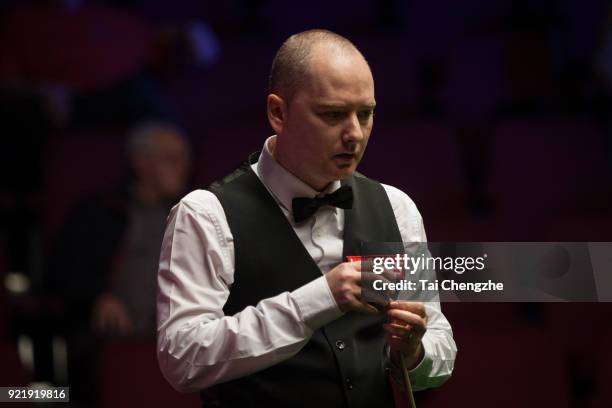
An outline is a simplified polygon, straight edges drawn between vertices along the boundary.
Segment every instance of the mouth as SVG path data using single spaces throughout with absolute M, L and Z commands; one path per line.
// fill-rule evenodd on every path
M 338 159 L 342 161 L 350 161 L 355 159 L 356 158 L 356 154 L 352 153 L 341 153 L 333 156 L 336 159 Z

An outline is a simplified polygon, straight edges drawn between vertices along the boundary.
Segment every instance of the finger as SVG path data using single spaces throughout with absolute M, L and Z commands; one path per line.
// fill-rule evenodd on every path
M 356 270 L 354 270 L 352 266 L 349 266 L 349 268 L 344 270 L 343 273 L 344 277 L 344 281 L 350 284 L 360 285 L 361 281 L 362 273 Z
M 409 336 L 407 335 L 397 335 L 392 333 L 386 332 L 385 333 L 385 338 L 387 342 L 390 345 L 394 344 L 400 347 L 401 348 L 405 348 L 409 342 Z
M 408 353 L 414 352 L 414 351 L 421 343 L 421 338 L 412 334 L 405 336 L 400 336 L 390 333 L 384 332 L 385 340 L 392 350 L 395 351 L 399 350 Z
M 359 311 L 369 315 L 378 315 L 380 312 L 373 306 L 369 304 L 360 302 L 359 306 Z
M 355 297 L 357 300 L 357 301 L 361 302 L 361 298 L 362 296 L 363 290 L 361 286 L 356 285 L 353 292 Z
M 409 311 L 396 309 L 388 309 L 387 313 L 391 321 L 396 322 L 400 324 L 405 324 L 407 323 L 413 326 L 422 327 L 426 327 L 426 319 L 416 314 Z
M 401 351 L 409 354 L 411 348 L 415 348 L 409 345 L 403 340 L 398 336 L 393 335 L 389 333 L 385 333 L 385 341 L 389 346 L 391 350 L 396 351 Z
M 417 326 L 405 325 L 407 326 L 397 325 L 400 327 L 405 327 L 405 330 L 402 330 L 395 326 L 394 327 L 396 330 L 395 334 L 400 335 L 404 335 L 406 338 L 414 340 L 419 340 L 423 338 L 427 330 L 426 328 Z
M 385 295 L 377 292 L 370 293 L 367 299 L 367 302 L 365 302 L 362 296 L 363 290 L 361 286 L 355 286 L 353 293 L 358 302 L 365 304 L 374 303 L 381 305 L 380 308 L 384 310 L 376 309 L 378 313 L 384 311 L 387 305 L 388 298 L 384 296 Z
M 412 329 L 413 328 L 409 325 L 404 326 L 396 324 L 387 323 L 383 324 L 383 328 L 387 333 L 401 337 L 408 337 Z
M 385 270 L 381 275 L 389 281 L 397 282 L 397 281 L 403 277 L 403 273 L 401 271 L 393 270 Z
M 373 306 L 367 303 L 364 303 L 355 298 L 351 303 L 351 305 L 352 309 L 358 312 L 359 312 L 371 315 L 375 315 L 379 314 L 379 311 Z
M 358 261 L 346 262 L 351 268 L 357 272 L 361 272 L 361 262 L 360 260 Z
M 375 274 L 372 272 L 362 272 L 361 274 L 360 281 L 367 284 L 369 288 L 373 288 L 373 285 L 374 281 L 380 281 L 384 284 L 389 283 L 396 282 L 396 280 L 391 280 L 387 278 L 384 274 L 382 275 Z
M 418 315 L 422 317 L 427 317 L 425 306 L 422 302 L 419 302 L 393 301 L 395 302 L 391 302 L 390 307 L 392 309 L 397 309 L 409 311 Z

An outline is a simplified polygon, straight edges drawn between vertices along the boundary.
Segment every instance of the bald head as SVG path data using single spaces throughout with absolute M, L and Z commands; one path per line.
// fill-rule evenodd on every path
M 323 50 L 332 52 L 336 55 L 357 56 L 365 62 L 365 58 L 349 40 L 328 30 L 314 29 L 295 34 L 288 38 L 279 49 L 272 63 L 269 85 L 269 92 L 280 96 L 289 102 L 311 73 L 311 64 L 313 57 L 317 50 Z
M 174 198 L 186 189 L 191 165 L 191 159 L 187 140 L 180 130 L 173 125 L 162 123 L 146 123 L 139 126 L 132 131 L 128 138 L 127 151 L 134 178 L 135 188 L 139 194 L 145 192 L 146 200 L 154 201 L 163 198 Z

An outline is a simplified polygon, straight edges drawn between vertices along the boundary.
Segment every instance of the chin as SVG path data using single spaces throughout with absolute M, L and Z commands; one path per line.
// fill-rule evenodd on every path
M 356 169 L 355 166 L 350 165 L 352 166 L 341 167 L 336 170 L 334 180 L 339 180 L 350 176 L 353 175 Z

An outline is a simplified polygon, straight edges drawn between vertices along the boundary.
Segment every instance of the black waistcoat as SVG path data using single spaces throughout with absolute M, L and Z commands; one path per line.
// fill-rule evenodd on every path
M 301 351 L 287 360 L 248 376 L 217 385 L 213 390 L 217 401 L 210 406 L 231 407 L 270 407 L 283 406 L 317 408 L 328 407 L 393 407 L 392 393 L 387 378 L 382 325 L 386 316 L 370 316 L 352 312 L 317 330 Z M 225 315 L 232 315 L 263 299 L 293 290 L 321 276 L 321 272 L 299 239 L 274 199 L 251 169 L 247 161 L 242 167 L 210 187 L 223 207 L 234 238 L 235 256 L 235 275 L 229 298 L 224 308 Z M 361 242 L 401 242 L 401 237 L 388 197 L 380 184 L 361 176 L 353 176 L 344 181 L 353 187 L 354 203 L 352 210 L 345 210 L 345 218 L 343 256 L 361 254 Z M 205 390 L 202 396 L 205 408 L 209 397 Z

